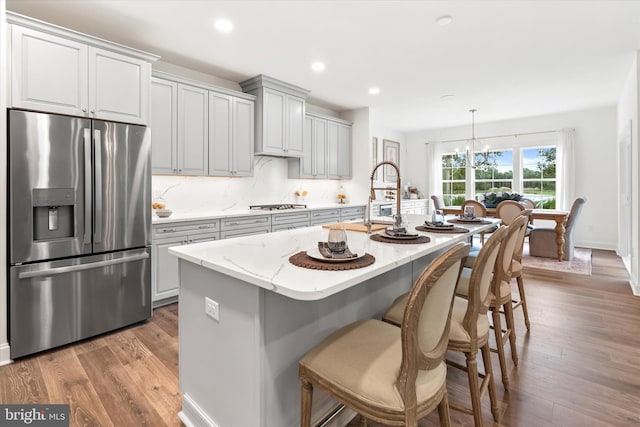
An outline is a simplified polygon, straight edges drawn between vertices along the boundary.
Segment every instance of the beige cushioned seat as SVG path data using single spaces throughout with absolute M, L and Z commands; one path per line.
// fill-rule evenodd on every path
M 395 385 L 400 369 L 402 347 L 400 329 L 390 324 L 375 319 L 364 319 L 341 329 L 331 335 L 302 358 L 300 362 L 320 376 L 333 379 L 359 399 L 368 401 L 395 411 L 402 411 L 404 407 L 401 397 Z M 420 370 L 416 380 L 417 401 L 425 400 L 436 392 L 446 382 L 446 366 L 443 361 L 437 368 L 428 371 Z

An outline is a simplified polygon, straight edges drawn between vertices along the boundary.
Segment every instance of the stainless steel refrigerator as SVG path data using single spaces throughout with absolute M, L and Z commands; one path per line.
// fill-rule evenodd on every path
M 150 139 L 144 126 L 133 125 L 9 109 L 9 193 L 9 240 L 8 244 L 9 266 L 9 337 L 11 358 L 16 358 L 113 330 L 151 317 L 150 258 L 151 204 Z

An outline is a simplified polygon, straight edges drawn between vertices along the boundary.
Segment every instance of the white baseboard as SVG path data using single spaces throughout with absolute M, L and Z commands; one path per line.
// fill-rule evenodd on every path
M 212 420 L 210 418 L 189 395 L 185 393 L 182 400 L 182 411 L 178 412 L 178 416 L 182 422 L 187 427 L 218 427 L 218 425 Z
M 575 244 L 576 247 L 581 247 L 593 249 L 607 250 L 616 251 L 616 244 L 610 242 L 592 241 L 576 241 Z
M 8 343 L 2 343 L 4 344 L 0 344 L 0 366 L 12 363 L 12 361 L 10 358 L 10 347 Z

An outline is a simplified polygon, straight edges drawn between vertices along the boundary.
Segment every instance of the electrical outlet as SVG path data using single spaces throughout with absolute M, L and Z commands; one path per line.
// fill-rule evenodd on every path
M 217 321 L 219 321 L 219 303 L 207 297 L 205 297 L 205 313 L 212 318 Z

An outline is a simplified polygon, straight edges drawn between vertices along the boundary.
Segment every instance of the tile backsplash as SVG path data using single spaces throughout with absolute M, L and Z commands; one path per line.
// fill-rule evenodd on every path
M 167 208 L 177 212 L 204 212 L 214 210 L 224 210 L 247 209 L 249 205 L 285 203 L 325 204 L 337 202 L 337 196 L 340 186 L 343 185 L 350 200 L 349 187 L 353 187 L 350 181 L 301 179 L 288 179 L 288 160 L 283 158 L 256 156 L 254 160 L 254 177 L 209 177 L 153 175 L 152 180 L 152 196 L 155 200 L 160 197 L 165 201 Z M 296 190 L 308 192 L 304 199 L 295 195 Z

